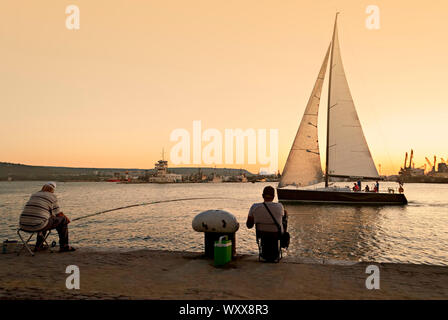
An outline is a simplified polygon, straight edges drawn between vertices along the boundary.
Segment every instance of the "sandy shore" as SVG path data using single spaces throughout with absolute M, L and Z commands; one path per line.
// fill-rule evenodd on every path
M 301 263 L 287 257 L 279 264 L 259 263 L 256 256 L 239 256 L 236 260 L 221 268 L 215 268 L 212 261 L 203 258 L 201 254 L 195 253 L 142 250 L 125 252 L 115 251 L 98 251 L 82 248 L 73 253 L 41 252 L 32 257 L 28 254 L 0 254 L 0 299 L 250 299 L 448 299 L 448 267 L 395 264 L 377 264 L 380 269 L 380 290 L 367 290 L 365 286 L 367 263 L 344 265 Z M 77 265 L 80 270 L 80 281 L 81 285 L 79 290 L 68 290 L 65 286 L 67 275 L 65 271 L 68 265 Z

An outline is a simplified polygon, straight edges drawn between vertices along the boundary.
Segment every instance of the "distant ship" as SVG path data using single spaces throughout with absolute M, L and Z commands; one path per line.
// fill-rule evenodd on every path
M 182 180 L 182 175 L 168 173 L 168 161 L 164 160 L 159 160 L 155 165 L 154 171 L 155 171 L 154 175 L 148 178 L 148 182 L 153 183 L 158 183 L 162 184 L 167 183 L 174 183 L 181 182 Z
M 416 168 L 415 167 L 413 160 L 414 153 L 412 148 L 409 159 L 409 165 L 407 162 L 408 157 L 408 153 L 406 151 L 404 165 L 400 170 L 398 175 L 397 180 L 406 183 L 448 183 L 448 166 L 446 161 L 441 157 L 441 162 L 437 163 L 437 159 L 436 155 L 432 164 L 427 157 L 425 159 L 428 165 L 429 171 L 425 172 L 427 167 L 426 164 L 424 166 Z M 435 169 L 437 164 L 437 170 Z
M 303 203 L 330 204 L 334 203 L 345 204 L 380 205 L 407 204 L 407 200 L 404 194 L 388 192 L 374 192 L 352 191 L 348 188 L 329 187 L 329 178 L 342 178 L 354 180 L 381 180 L 373 160 L 362 129 L 350 91 L 344 70 L 341 56 L 337 30 L 337 14 L 336 16 L 332 40 L 328 49 L 307 105 L 301 122 L 286 162 L 277 190 L 279 201 L 291 201 Z M 330 59 L 326 133 L 327 137 L 326 144 L 325 188 L 307 188 L 322 181 L 323 177 L 319 150 L 318 135 L 318 115 L 321 93 L 328 61 Z

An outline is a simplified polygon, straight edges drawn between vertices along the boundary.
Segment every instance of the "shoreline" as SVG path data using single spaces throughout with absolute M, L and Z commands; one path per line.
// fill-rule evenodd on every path
M 52 300 L 69 299 L 151 299 L 174 300 L 223 300 L 232 299 L 241 300 L 360 299 L 448 299 L 448 267 L 425 265 L 356 262 L 343 264 L 298 262 L 296 258 L 286 257 L 278 264 L 258 262 L 257 255 L 238 255 L 235 260 L 225 266 L 217 268 L 213 266 L 213 260 L 204 258 L 202 253 L 177 251 L 109 249 L 101 250 L 80 247 L 74 253 L 40 252 L 33 257 L 24 252 L 19 256 L 13 253 L 0 255 L 0 299 L 29 299 L 33 300 L 48 299 Z M 80 290 L 68 290 L 65 286 L 66 279 L 69 275 L 64 272 L 69 265 L 77 265 L 80 271 Z M 377 265 L 380 271 L 380 290 L 368 290 L 365 285 L 368 275 L 365 268 L 370 265 Z
M 282 263 L 306 264 L 317 265 L 326 265 L 347 266 L 361 263 L 368 264 L 387 264 L 409 266 L 419 266 L 440 267 L 444 267 L 448 268 L 448 264 L 442 264 L 419 263 L 396 261 L 367 261 L 345 260 L 326 258 L 320 258 L 305 256 L 297 256 L 289 255 L 284 249 Z M 187 251 L 163 249 L 155 249 L 144 247 L 115 247 L 111 246 L 104 247 L 91 245 L 85 246 L 81 246 L 77 244 L 72 245 L 77 249 L 81 250 L 84 252 L 115 253 L 130 253 L 138 251 L 164 252 L 178 254 L 197 255 L 200 257 L 204 253 L 201 251 Z M 236 251 L 237 259 L 244 257 L 258 257 L 253 253 L 247 252 L 243 253 Z M 53 249 L 56 254 L 60 245 L 56 245 Z M 208 258 L 203 257 L 205 261 Z M 23 255 L 22 251 L 21 255 Z

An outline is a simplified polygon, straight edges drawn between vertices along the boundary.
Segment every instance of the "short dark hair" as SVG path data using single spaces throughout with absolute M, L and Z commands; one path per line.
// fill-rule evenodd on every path
M 263 190 L 263 197 L 274 198 L 275 196 L 275 190 L 274 188 L 270 186 L 266 186 Z

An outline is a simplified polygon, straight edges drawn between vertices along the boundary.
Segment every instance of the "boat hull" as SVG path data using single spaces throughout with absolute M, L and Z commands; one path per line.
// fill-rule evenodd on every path
M 404 194 L 388 193 L 360 192 L 352 192 L 309 190 L 281 189 L 277 189 L 277 193 L 279 201 L 284 202 L 292 202 L 312 204 L 350 204 L 373 205 L 403 205 L 407 204 L 407 200 Z

